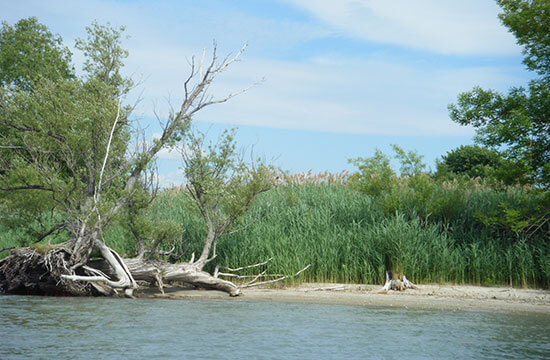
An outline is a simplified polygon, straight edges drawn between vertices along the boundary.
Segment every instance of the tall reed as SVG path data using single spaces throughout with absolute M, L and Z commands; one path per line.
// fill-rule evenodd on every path
M 493 211 L 504 201 L 512 203 L 522 197 L 521 191 L 496 191 L 489 188 L 461 188 L 447 184 L 431 192 L 430 204 L 419 202 L 414 208 L 404 200 L 390 214 L 384 201 L 341 185 L 322 184 L 282 185 L 262 195 L 243 221 L 243 225 L 253 222 L 251 227 L 222 239 L 218 247 L 217 263 L 233 267 L 273 259 L 269 266 L 269 272 L 291 274 L 308 264 L 312 267 L 298 280 L 363 283 L 382 283 L 386 268 L 399 272 L 416 282 L 446 282 L 491 285 L 536 286 L 548 287 L 550 283 L 550 248 L 544 238 L 528 239 L 512 232 L 492 228 L 480 222 L 475 213 Z M 153 213 L 157 216 L 183 222 L 185 250 L 181 259 L 189 258 L 192 252 L 200 251 L 203 234 L 202 220 L 195 214 L 184 191 L 163 194 L 158 198 Z M 444 195 L 456 203 L 440 206 L 440 213 L 426 214 L 426 210 L 417 211 L 419 204 L 434 209 Z M 446 205 L 458 208 L 446 213 Z M 459 195 L 449 195 L 449 191 L 456 191 Z

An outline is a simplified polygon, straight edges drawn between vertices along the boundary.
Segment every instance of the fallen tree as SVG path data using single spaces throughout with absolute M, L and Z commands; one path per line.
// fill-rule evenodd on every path
M 239 59 L 246 45 L 236 55 L 218 59 L 215 45 L 210 60 L 206 60 L 204 54 L 199 62 L 191 57 L 189 75 L 184 82 L 184 94 L 181 106 L 163 123 L 161 136 L 150 143 L 141 142 L 143 148 L 128 159 L 126 155 L 129 141 L 129 115 L 132 109 L 121 105 L 124 96 L 133 84 L 120 75 L 122 60 L 128 53 L 120 47 L 121 31 L 93 24 L 87 41 L 79 40 L 77 44 L 87 57 L 85 64 L 86 78 L 78 79 L 71 74 L 65 78 L 48 79 L 40 74 L 28 78 L 25 87 L 17 87 L 14 79 L 0 94 L 1 135 L 0 182 L 1 206 L 15 213 L 8 221 L 25 218 L 28 224 L 38 222 L 40 229 L 33 229 L 37 243 L 12 249 L 10 255 L 0 261 L 0 286 L 6 293 L 66 295 L 132 295 L 140 280 L 156 283 L 161 290 L 166 281 L 180 281 L 199 287 L 224 291 L 233 296 L 239 295 L 241 288 L 230 281 L 221 279 L 218 273 L 211 275 L 202 269 L 216 257 L 216 245 L 219 238 L 232 232 L 237 221 L 250 205 L 255 196 L 273 186 L 269 168 L 263 165 L 247 169 L 240 160 L 235 161 L 235 146 L 229 133 L 225 135 L 220 152 L 215 149 L 205 155 L 201 145 L 204 137 L 189 134 L 192 117 L 203 108 L 225 102 L 246 89 L 217 100 L 208 94 L 208 89 L 216 77 Z M 135 206 L 137 197 L 148 194 L 146 172 L 161 149 L 174 145 L 184 138 L 188 139 L 192 150 L 189 156 L 185 154 L 187 187 L 205 221 L 207 233 L 200 256 L 183 263 L 173 263 L 156 259 L 158 240 L 144 238 L 138 229 L 132 229 L 140 248 L 138 257 L 124 259 L 104 242 L 104 230 L 126 211 L 133 217 L 147 205 Z M 43 244 L 38 242 L 61 232 L 67 233 L 69 240 L 58 244 Z M 52 37 L 36 20 L 30 19 L 36 34 Z M 53 41 L 48 48 L 59 46 L 59 41 Z

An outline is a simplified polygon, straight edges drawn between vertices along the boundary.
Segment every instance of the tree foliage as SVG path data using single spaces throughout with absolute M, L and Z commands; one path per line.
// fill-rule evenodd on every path
M 513 87 L 505 94 L 492 90 L 486 90 L 476 86 L 472 91 L 459 94 L 457 103 L 449 105 L 449 114 L 452 120 L 462 125 L 473 125 L 477 130 L 475 141 L 483 145 L 501 150 L 506 158 L 516 163 L 518 167 L 527 167 L 527 176 L 516 180 L 546 185 L 550 184 L 550 54 L 550 36 L 548 31 L 550 4 L 543 0 L 498 0 L 504 12 L 500 16 L 501 20 L 516 36 L 518 43 L 524 46 L 525 63 L 529 69 L 537 72 L 541 76 L 529 82 L 528 87 Z
M 437 170 L 434 175 L 436 179 L 445 180 L 450 180 L 454 178 L 464 176 L 471 179 L 477 178 L 488 179 L 510 185 L 518 183 L 516 182 L 524 183 L 529 169 L 525 164 L 515 161 L 511 161 L 503 157 L 501 153 L 494 149 L 477 145 L 466 145 L 455 149 L 442 156 L 441 161 L 437 161 Z
M 390 162 L 390 158 L 380 150 L 376 149 L 374 156 L 365 158 L 359 157 L 355 159 L 349 159 L 349 162 L 358 168 L 358 172 L 351 175 L 350 182 L 353 187 L 370 195 L 377 196 L 391 187 L 392 180 L 395 176 L 395 173 L 391 167 Z
M 96 24 L 88 29 L 88 40 L 78 40 L 80 48 L 87 49 L 84 75 L 81 79 L 66 72 L 72 68 L 69 54 L 62 45 L 60 38 L 49 33 L 44 25 L 39 24 L 35 18 L 20 20 L 13 29 L 8 24 L 3 25 L 2 38 L 21 39 L 0 50 L 2 58 L 8 58 L 17 53 L 15 64 L 3 74 L 2 98 L 0 104 L 0 152 L 0 200 L 20 222 L 8 221 L 9 225 L 21 228 L 29 227 L 36 219 L 43 225 L 35 235 L 40 238 L 51 230 L 63 228 L 70 231 L 75 231 L 69 219 L 85 218 L 92 198 L 97 193 L 100 175 L 103 168 L 104 176 L 102 186 L 106 194 L 103 200 L 112 202 L 111 192 L 120 192 L 129 135 L 129 124 L 127 119 L 130 109 L 121 105 L 122 97 L 128 90 L 129 82 L 119 75 L 121 64 L 117 58 L 127 55 L 121 48 L 119 31 Z M 111 132 L 112 136 L 108 161 L 103 165 Z M 102 60 L 92 55 L 95 51 L 103 54 Z M 34 51 L 27 50 L 27 45 L 36 46 Z M 111 45 L 107 48 L 98 48 L 106 43 Z M 35 64 L 29 69 L 25 68 L 28 63 Z
M 539 74 L 548 78 L 550 75 L 550 33 L 548 30 L 550 27 L 550 2 L 543 0 L 496 0 L 504 12 L 498 15 L 504 25 L 515 35 L 518 43 L 524 47 L 523 52 L 525 56 L 524 61 L 528 69 L 538 72 Z
M 449 152 L 443 156 L 441 164 L 449 171 L 455 174 L 464 174 L 472 178 L 479 177 L 486 177 L 491 169 L 495 169 L 501 166 L 503 160 L 499 153 L 496 150 L 483 147 L 476 145 L 468 145 L 466 146 L 462 146 Z
M 19 20 L 13 27 L 4 21 L 0 30 L 0 86 L 4 89 L 11 86 L 21 89 L 30 90 L 34 82 L 44 79 L 55 80 L 74 78 L 74 72 L 71 63 L 71 52 L 63 44 L 60 36 L 52 34 L 46 27 L 38 22 L 36 17 Z
M 205 134 L 198 131 L 187 133 L 186 137 L 185 146 L 180 149 L 184 165 L 183 169 L 186 183 L 186 187 L 204 221 L 206 228 L 205 246 L 198 261 L 204 264 L 216 256 L 216 244 L 218 239 L 231 232 L 238 231 L 240 225 L 246 228 L 247 224 L 240 224 L 242 218 L 250 208 L 256 196 L 274 187 L 274 169 L 259 158 L 252 163 L 247 163 L 237 150 L 234 138 L 235 130 L 222 132 L 218 142 L 205 146 Z
M 395 158 L 400 161 L 400 168 L 401 176 L 405 176 L 409 177 L 419 175 L 425 170 L 426 166 L 423 162 L 423 155 L 418 154 L 416 151 L 411 150 L 407 152 L 395 144 L 392 144 L 392 148 L 395 153 Z

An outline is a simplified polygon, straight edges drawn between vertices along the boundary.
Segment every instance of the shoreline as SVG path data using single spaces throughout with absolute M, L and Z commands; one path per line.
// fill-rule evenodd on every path
M 218 299 L 230 301 L 270 301 L 287 303 L 304 304 L 347 305 L 387 308 L 392 309 L 443 310 L 459 311 L 476 310 L 501 311 L 512 313 L 533 313 L 550 316 L 550 290 L 518 289 L 506 287 L 488 287 L 465 285 L 417 285 L 419 289 L 410 289 L 402 292 L 392 291 L 385 293 L 379 293 L 380 285 L 329 284 L 325 283 L 305 283 L 299 285 L 284 287 L 253 288 L 243 289 L 242 295 L 235 297 L 230 297 L 227 293 L 211 290 L 197 290 L 178 286 L 166 287 L 164 295 L 156 288 L 145 288 L 137 291 L 136 297 L 141 298 L 170 299 Z

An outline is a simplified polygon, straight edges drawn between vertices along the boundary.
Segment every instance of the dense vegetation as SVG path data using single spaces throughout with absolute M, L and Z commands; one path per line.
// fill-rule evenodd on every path
M 536 230 L 529 221 L 526 210 L 548 205 L 548 193 L 521 186 L 495 186 L 477 179 L 471 180 L 437 182 L 425 174 L 414 177 L 393 177 L 387 187 L 377 195 L 368 194 L 355 189 L 353 180 L 346 185 L 324 183 L 316 184 L 314 177 L 302 184 L 290 182 L 261 195 L 243 222 L 256 221 L 252 226 L 240 232 L 226 236 L 219 242 L 217 263 L 234 267 L 258 262 L 273 257 L 269 271 L 276 273 L 293 273 L 311 262 L 312 266 L 300 280 L 317 281 L 339 281 L 357 283 L 382 283 L 387 267 L 402 272 L 418 283 L 444 282 L 490 285 L 534 286 L 550 287 L 550 245 L 547 239 L 548 226 Z M 188 194 L 182 187 L 162 191 L 147 214 L 153 223 L 180 222 L 183 227 L 182 241 L 176 253 L 180 260 L 190 259 L 192 252 L 200 252 L 206 229 L 204 222 Z M 135 255 L 138 250 L 131 234 L 120 224 L 112 228 L 106 236 L 109 245 L 130 256 Z M 18 243 L 17 233 L 7 232 L 0 237 L 1 246 Z M 162 245 L 166 250 L 173 246 L 172 241 Z
M 476 87 L 470 91 L 459 94 L 456 104 L 449 105 L 449 115 L 452 120 L 462 125 L 470 125 L 476 128 L 476 142 L 500 151 L 502 155 L 507 161 L 505 167 L 517 181 L 524 183 L 535 183 L 546 187 L 550 185 L 550 35 L 548 29 L 550 25 L 550 3 L 546 0 L 496 0 L 504 12 L 498 15 L 502 22 L 515 36 L 518 44 L 523 47 L 524 60 L 527 70 L 533 72 L 533 79 L 524 87 L 511 87 L 507 93 Z
M 269 272 L 292 273 L 311 263 L 311 267 L 302 279 L 312 281 L 339 281 L 357 283 L 382 283 L 387 267 L 402 272 L 417 282 L 446 282 L 491 285 L 550 286 L 550 245 L 547 238 L 548 227 L 534 231 L 523 216 L 523 211 L 548 204 L 548 195 L 526 187 L 517 186 L 496 188 L 477 180 L 437 182 L 424 174 L 414 178 L 394 178 L 387 190 L 378 196 L 366 194 L 347 186 L 332 184 L 296 184 L 282 185 L 262 195 L 244 221 L 258 221 L 246 230 L 226 237 L 218 244 L 218 263 L 234 267 L 258 262 L 273 257 Z M 172 189 L 163 192 L 154 203 L 149 216 L 159 221 L 169 219 L 182 222 L 184 246 L 178 251 L 184 259 L 191 257 L 191 253 L 200 251 L 204 226 L 200 217 L 193 208 L 186 192 L 181 189 Z M 112 245 L 130 254 L 133 250 L 132 243 L 127 241 L 123 230 L 119 228 L 111 233 Z M 522 220 L 525 227 L 518 228 Z

